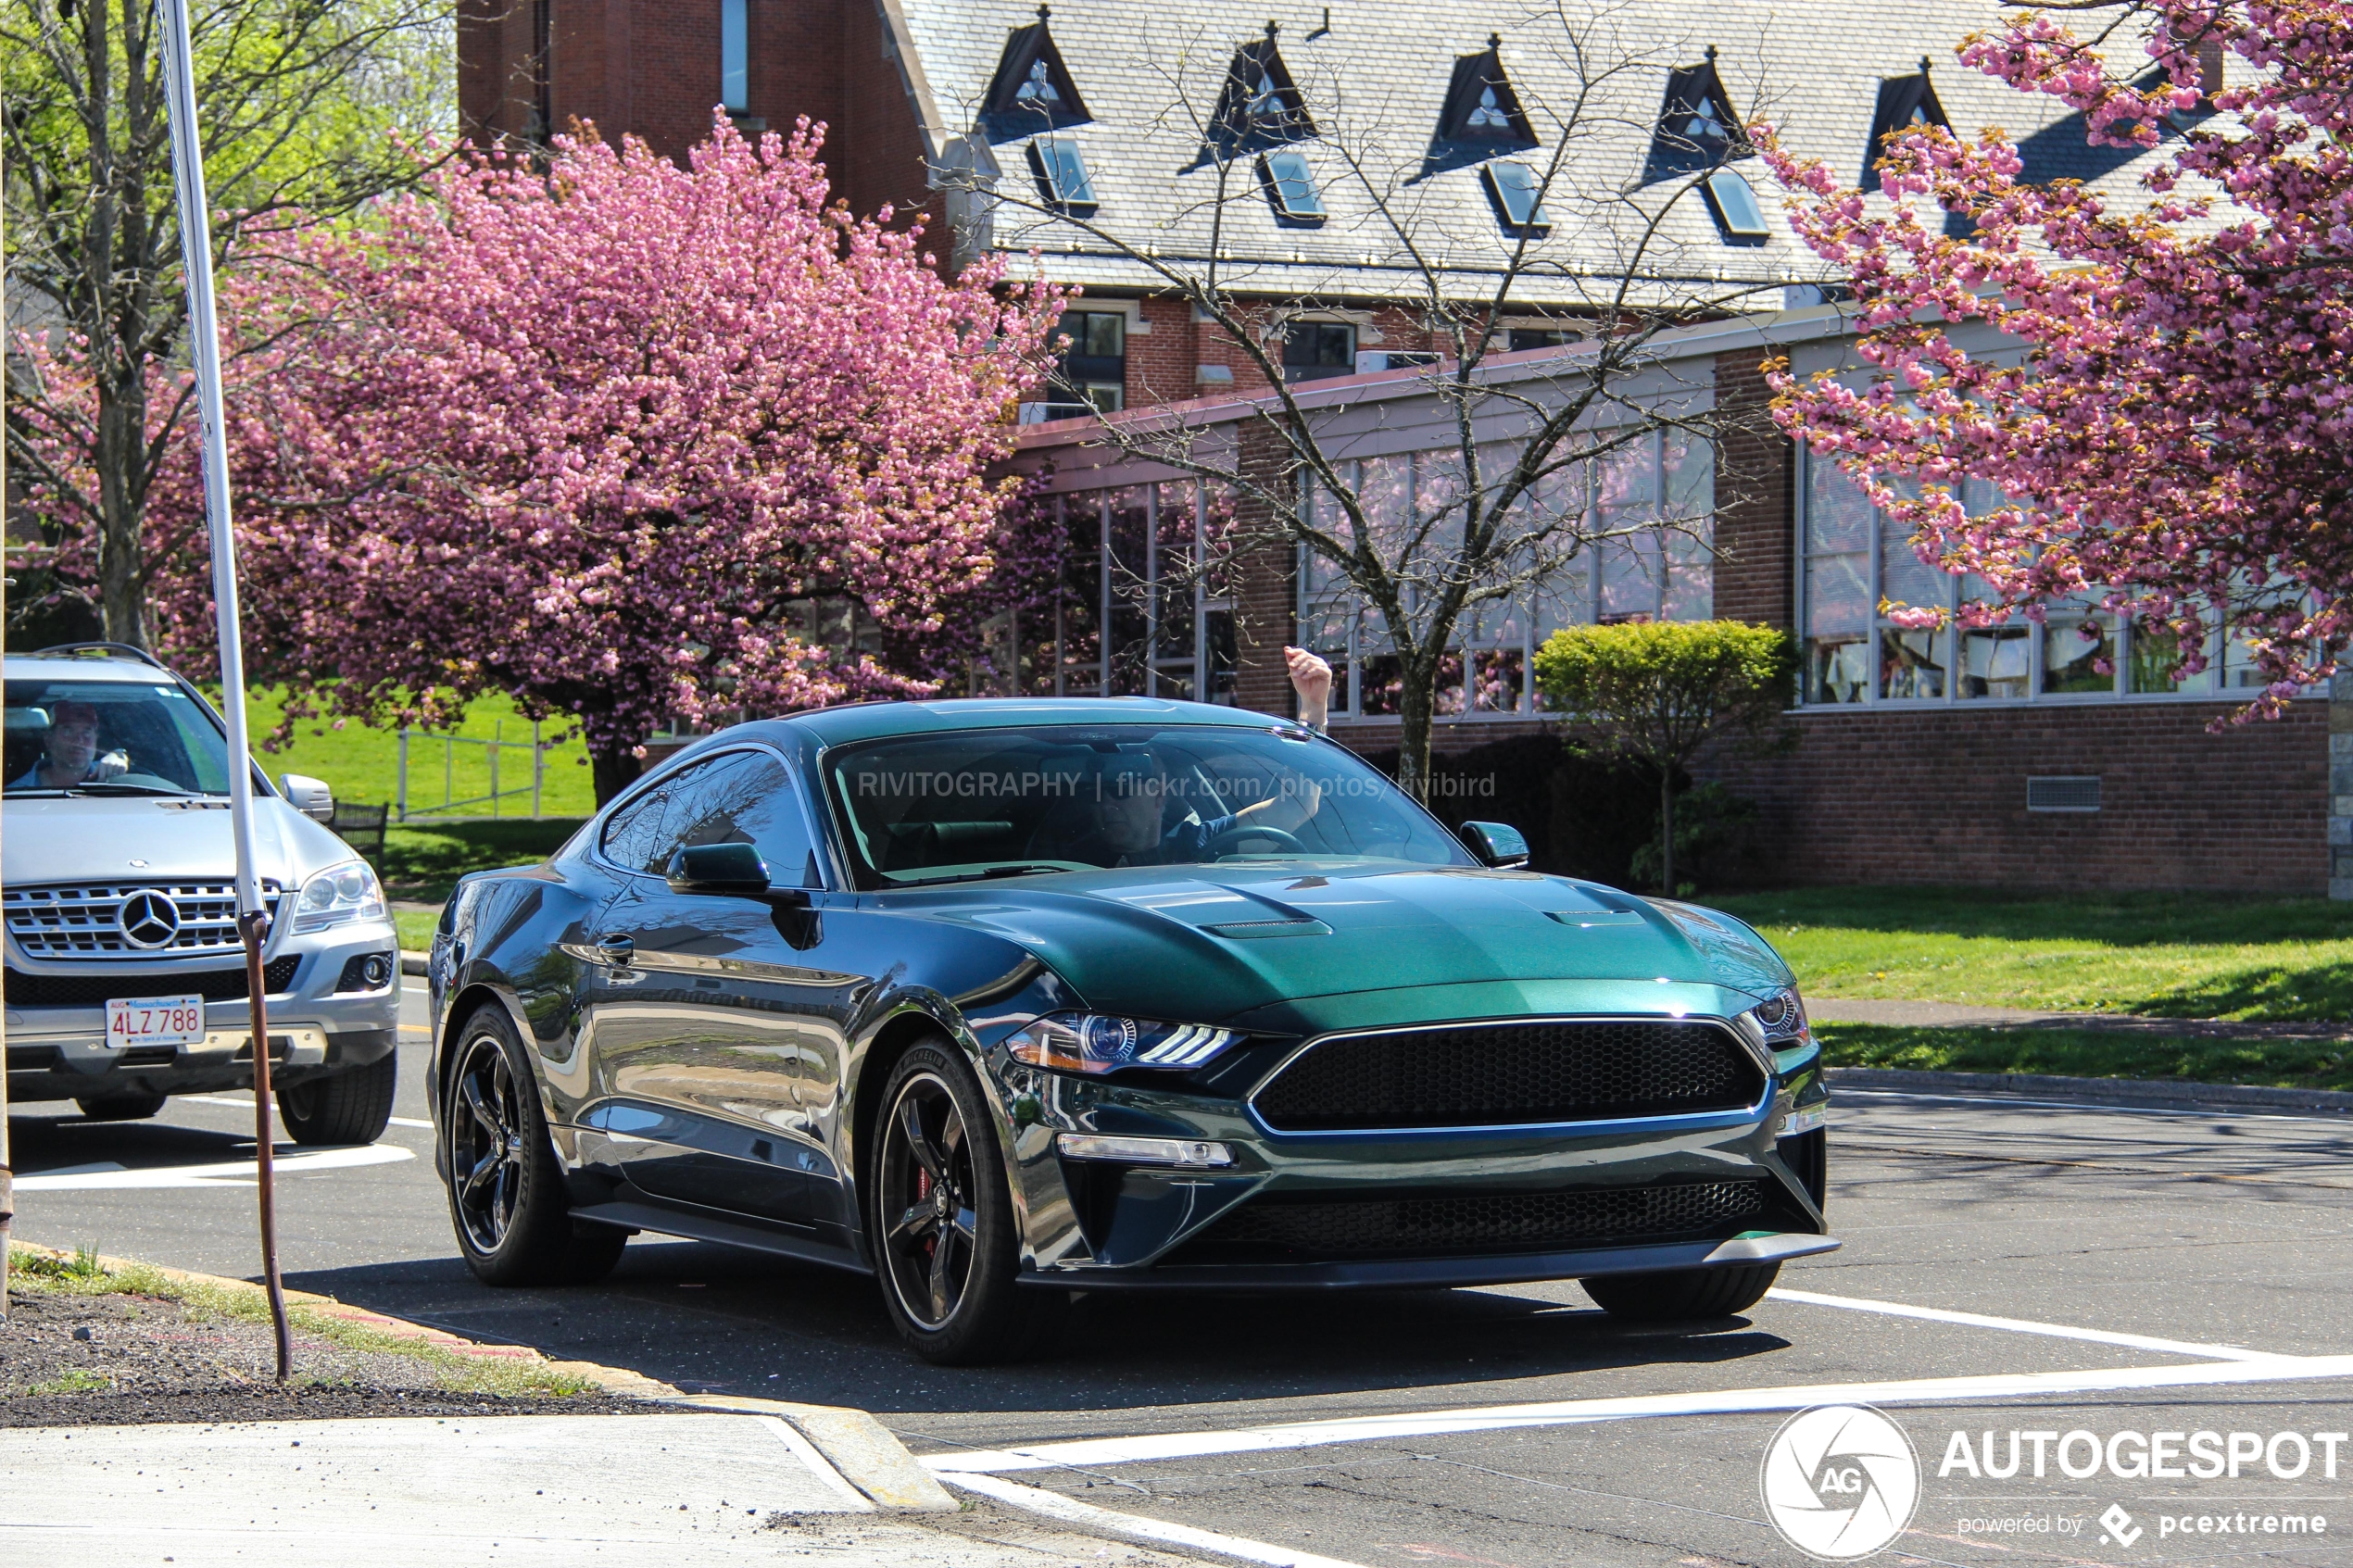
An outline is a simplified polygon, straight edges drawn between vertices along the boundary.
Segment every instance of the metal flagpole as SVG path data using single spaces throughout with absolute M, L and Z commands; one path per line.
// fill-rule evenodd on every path
M 264 1276 L 275 1331 L 278 1380 L 283 1383 L 290 1374 L 290 1335 L 276 1251 L 272 1115 L 262 950 L 270 924 L 255 867 L 251 760 L 247 733 L 220 362 L 209 245 L 208 210 L 197 130 L 190 33 L 185 0 L 163 0 L 165 82 L 189 307 L 189 328 L 201 415 L 203 470 L 210 543 L 224 717 L 227 723 L 238 925 L 245 948 L 254 1076 L 259 1223 Z
M 9 1240 L 13 1221 L 12 1173 L 7 1121 L 8 1098 L 6 1084 L 5 1026 L 0 1024 L 0 1325 L 5 1325 L 8 1317 L 7 1286 L 9 1273 Z M 5 625 L 6 571 L 5 547 L 0 546 L 0 625 Z M 5 495 L 5 443 L 0 443 L 0 495 Z M 5 376 L 0 376 L 0 398 L 5 398 Z M 4 303 L 0 303 L 0 320 L 5 320 Z

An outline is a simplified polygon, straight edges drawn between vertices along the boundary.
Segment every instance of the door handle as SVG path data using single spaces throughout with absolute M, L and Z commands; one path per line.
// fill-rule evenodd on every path
M 598 939 L 597 947 L 607 961 L 616 968 L 626 968 L 634 958 L 635 947 L 633 938 L 622 934 L 610 934 Z

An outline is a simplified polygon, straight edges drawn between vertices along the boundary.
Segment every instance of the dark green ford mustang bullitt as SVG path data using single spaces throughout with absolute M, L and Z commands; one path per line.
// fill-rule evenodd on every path
M 464 1257 L 484 1281 L 525 1285 L 597 1277 L 636 1228 L 736 1244 L 876 1273 L 898 1329 L 926 1358 L 964 1362 L 1016 1354 L 1077 1290 L 1453 1286 L 1576 1276 L 1610 1312 L 1648 1319 L 1720 1317 L 1759 1298 L 1786 1258 L 1831 1249 L 1823 1216 L 1825 1085 L 1791 972 L 1757 935 L 1728 916 L 1514 868 L 1526 857 L 1509 827 L 1470 825 L 1460 840 L 1341 746 L 1289 721 L 1217 707 L 1123 699 L 869 705 L 742 725 L 697 744 L 632 787 L 544 865 L 469 876 L 445 909 L 432 958 L 437 1156 Z

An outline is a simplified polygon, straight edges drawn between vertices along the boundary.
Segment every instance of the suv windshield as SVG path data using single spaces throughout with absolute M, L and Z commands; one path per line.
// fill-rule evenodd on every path
M 1199 864 L 1267 859 L 1381 860 L 1462 867 L 1476 864 L 1448 833 L 1385 778 L 1337 745 L 1272 732 L 1222 727 L 1126 724 L 1020 728 L 904 737 L 848 749 L 828 760 L 829 781 L 865 886 L 1104 867 Z
M 6 684 L 5 712 L 5 792 L 11 796 L 36 791 L 224 795 L 228 788 L 225 740 L 210 717 L 183 689 L 163 679 L 150 683 L 11 679 Z

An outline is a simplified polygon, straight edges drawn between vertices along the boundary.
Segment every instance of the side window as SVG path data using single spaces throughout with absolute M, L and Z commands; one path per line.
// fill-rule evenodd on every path
M 758 847 L 774 885 L 813 886 L 818 879 L 812 847 L 790 773 L 777 759 L 762 752 L 725 754 L 681 773 L 654 797 L 616 815 L 608 827 L 604 850 L 617 864 L 652 875 L 665 874 L 672 853 L 683 847 L 720 843 L 750 843 Z
M 628 870 L 661 874 L 678 835 L 666 830 L 699 782 L 715 769 L 746 755 L 738 753 L 698 762 L 671 776 L 663 784 L 624 805 L 607 821 L 599 846 L 604 855 L 615 864 Z

